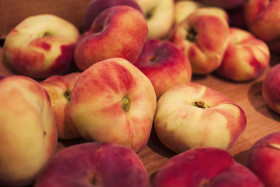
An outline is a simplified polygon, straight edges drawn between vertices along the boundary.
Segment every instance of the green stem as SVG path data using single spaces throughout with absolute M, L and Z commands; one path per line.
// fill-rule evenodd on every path
M 124 112 L 128 112 L 129 110 L 130 104 L 130 100 L 125 96 L 124 96 L 121 101 L 121 105 Z

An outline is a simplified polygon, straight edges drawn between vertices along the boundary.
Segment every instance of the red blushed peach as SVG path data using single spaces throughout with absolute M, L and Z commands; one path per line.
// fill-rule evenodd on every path
M 251 148 L 248 155 L 247 160 L 247 165 L 250 170 L 257 175 L 267 187 L 279 187 L 280 185 L 280 174 L 279 170 L 280 166 L 280 132 L 273 132 L 263 137 L 256 142 L 255 143 Z
M 89 31 L 84 33 L 80 38 L 76 44 L 74 56 L 77 67 L 81 70 L 85 70 L 93 64 L 100 61 L 105 60 L 109 58 L 123 58 L 131 62 L 135 62 L 142 50 L 147 37 L 148 28 L 144 16 L 137 10 L 131 7 L 127 6 L 114 6 L 105 10 L 96 18 Z
M 280 64 L 276 64 L 278 65 L 273 66 L 267 74 L 263 82 L 262 87 L 262 95 L 265 102 L 271 109 L 280 114 L 280 90 L 279 86 L 280 82 Z
M 56 154 L 37 179 L 35 183 L 35 187 L 66 187 L 89 186 L 116 187 L 146 187 L 150 186 L 149 178 L 146 170 L 141 160 L 134 151 L 126 147 L 119 145 L 107 143 L 85 143 L 69 147 Z
M 74 85 L 76 81 L 81 73 L 77 72 L 69 74 L 62 76 L 60 75 L 52 76 L 40 83 L 45 88 L 48 93 L 49 94 L 56 122 L 56 126 L 58 131 L 58 138 L 63 139 L 72 139 L 80 137 L 80 136 L 70 116 L 70 102 L 71 92 Z
M 229 44 L 224 55 L 223 59 L 221 64 L 216 71 L 220 76 L 230 80 L 242 82 L 240 81 L 250 81 L 259 77 L 267 68 L 269 64 L 270 60 L 270 52 L 268 47 L 266 43 L 245 30 L 240 29 L 231 27 L 230 30 L 229 40 Z
M 163 144 L 175 152 L 179 153 L 191 148 L 200 147 L 215 147 L 227 150 L 231 148 L 245 129 L 247 120 L 243 110 L 231 100 L 220 93 L 208 87 L 193 83 L 186 83 L 184 84 L 176 85 L 165 92 L 158 100 L 154 123 L 155 130 L 158 137 Z
M 74 46 L 79 36 L 79 31 L 73 24 L 57 16 L 49 14 L 42 14 L 29 17 L 25 19 L 14 28 L 7 36 L 4 45 L 3 52 L 4 58 L 11 67 L 21 74 L 35 78 L 45 78 L 53 75 L 65 73 L 69 68 L 72 62 L 73 62 Z
M 146 144 L 149 138 L 151 130 L 156 107 L 156 95 L 153 87 L 150 81 L 143 73 L 127 60 L 120 58 L 111 58 L 94 64 L 82 73 L 76 82 L 72 90 L 70 106 L 70 113 L 74 123 L 81 136 L 87 140 L 91 140 L 121 144 L 131 148 L 137 151 L 141 150 Z
M 236 162 L 230 154 L 226 151 L 221 149 L 215 148 L 196 148 L 177 155 L 170 159 L 160 170 L 156 175 L 154 180 L 153 187 L 198 187 L 264 187 L 261 181 L 248 169 L 242 165 Z
M 30 184 L 36 177 L 41 170 L 46 164 L 55 151 L 57 143 L 57 132 L 55 124 L 55 121 L 48 94 L 40 84 L 32 79 L 24 76 L 14 76 L 2 77 L 0 79 L 0 101 L 1 105 L 0 110 L 0 119 L 1 123 L 0 128 L 0 186 L 22 186 Z
M 166 90 L 167 90 L 173 86 L 182 83 L 190 82 L 192 73 L 190 63 L 188 59 L 181 50 L 180 50 L 172 43 L 167 41 L 157 40 L 150 40 L 147 41 L 141 54 L 137 60 L 134 64 L 138 68 L 149 78 L 155 90 L 158 99 Z
M 212 72 L 217 69 L 220 65 L 225 51 L 228 44 L 229 29 L 228 22 L 228 17 L 225 11 L 219 8 L 208 7 L 206 8 L 200 8 L 196 10 L 192 13 L 184 20 L 176 25 L 171 36 L 170 41 L 174 43 L 180 50 L 184 51 L 185 55 L 189 58 L 192 68 L 192 72 L 195 74 L 208 74 Z
M 142 10 L 138 4 L 133 0 L 105 0 L 107 1 L 101 0 L 91 0 L 88 5 L 86 11 L 84 21 L 84 31 L 85 31 L 89 30 L 96 17 L 103 11 L 108 8 L 115 6 L 122 5 L 130 6 L 136 9 L 142 13 Z
M 245 2 L 244 7 L 244 14 L 246 23 L 250 32 L 257 36 L 259 38 L 263 40 L 268 43 L 269 46 L 272 51 L 279 52 L 280 50 L 280 41 L 279 43 L 280 35 L 280 25 L 278 24 L 280 20 L 279 12 L 280 10 L 280 0 L 249 0 Z

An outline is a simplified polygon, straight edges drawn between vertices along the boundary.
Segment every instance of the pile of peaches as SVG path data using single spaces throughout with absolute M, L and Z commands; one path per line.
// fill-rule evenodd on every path
M 240 187 L 280 187 L 280 131 L 270 134 L 257 141 L 251 149 L 247 159 L 247 167 L 236 162 L 229 152 L 245 129 L 247 121 L 245 113 L 242 108 L 218 91 L 191 81 L 193 75 L 208 75 L 214 73 L 221 78 L 238 83 L 256 79 L 269 67 L 271 51 L 280 52 L 280 6 L 280 0 L 204 0 L 198 1 L 182 0 L 91 0 L 86 9 L 83 28 L 80 30 L 69 21 L 51 14 L 34 15 L 25 19 L 12 29 L 6 37 L 3 50 L 4 60 L 16 73 L 10 76 L 0 76 L 0 186 L 16 186 L 33 185 L 37 187 L 82 187 L 87 186 L 126 187 L 178 187 L 183 186 Z M 158 172 L 151 182 L 147 172 L 137 153 L 147 145 L 153 126 L 160 141 L 167 147 L 176 153 Z M 266 104 L 280 114 L 280 73 L 279 66 L 275 65 L 268 73 L 263 83 L 262 91 Z M 81 138 L 88 142 L 70 146 L 56 153 L 57 139 L 76 139 Z

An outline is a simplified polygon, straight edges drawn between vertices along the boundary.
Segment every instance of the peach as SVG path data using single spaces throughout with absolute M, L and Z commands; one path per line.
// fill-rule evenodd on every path
M 254 35 L 247 31 L 242 29 L 231 27 L 230 30 L 229 40 L 229 44 L 224 55 L 223 59 L 221 64 L 216 71 L 221 77 L 231 80 L 239 82 L 244 81 L 249 81 L 253 80 L 257 78 L 264 73 L 264 71 L 268 68 L 270 60 L 270 52 L 267 44 L 263 41 L 255 37 Z
M 186 151 L 171 158 L 160 170 L 156 175 L 153 183 L 153 187 L 186 187 L 184 186 L 193 187 L 238 187 L 265 187 L 262 183 L 249 169 L 242 165 L 236 162 L 230 154 L 226 151 L 221 149 L 205 147 L 206 148 L 197 148 L 190 150 Z
M 279 86 L 280 82 L 280 73 L 279 75 L 280 69 L 280 64 L 277 64 L 271 68 L 266 75 L 263 81 L 262 88 L 262 94 L 264 101 L 268 107 L 272 109 L 274 111 L 280 114 L 280 90 Z
M 91 0 L 87 6 L 85 14 L 84 23 L 84 31 L 85 31 L 89 30 L 96 17 L 103 11 L 108 8 L 115 6 L 121 5 L 125 5 L 130 6 L 136 9 L 142 13 L 142 10 L 138 4 L 138 3 L 135 2 L 135 0 L 105 0 L 107 1 L 101 0 Z
M 206 75 L 212 72 L 217 69 L 220 65 L 225 51 L 228 44 L 229 29 L 227 13 L 223 10 L 219 8 L 211 7 L 206 7 L 204 8 L 200 8 L 196 10 L 192 13 L 183 21 L 176 25 L 171 36 L 170 41 L 174 43 L 180 50 L 184 51 L 185 55 L 189 58 L 192 68 L 193 74 L 201 74 Z
M 274 132 L 269 134 L 268 134 L 256 141 L 252 147 L 250 148 L 249 153 L 247 157 L 247 165 L 250 170 L 257 176 L 258 176 L 260 180 L 264 183 L 265 186 L 270 187 L 279 187 L 280 185 L 280 175 L 279 171 L 280 165 L 280 132 Z
M 129 147 L 136 151 L 141 150 L 146 145 L 149 138 L 153 122 L 156 106 L 156 95 L 153 86 L 148 78 L 130 62 L 121 58 L 111 58 L 94 64 L 82 73 L 76 82 L 72 90 L 70 106 L 70 113 L 74 123 L 81 136 L 85 139 L 91 141 L 96 141 L 116 143 Z
M 0 110 L 0 122 L 1 120 L 0 130 L 0 186 L 21 186 L 31 184 L 31 183 L 46 164 L 55 151 L 57 143 L 57 132 L 53 113 L 48 95 L 44 88 L 37 82 L 32 79 L 25 76 L 14 75 L 6 77 L 0 77 L 0 101 L 1 105 Z
M 79 72 L 75 72 L 65 75 L 60 75 L 52 76 L 48 78 L 41 82 L 41 85 L 45 88 L 49 95 L 56 122 L 56 125 L 58 133 L 58 138 L 63 139 L 70 139 L 79 138 L 80 136 L 70 116 L 70 102 L 71 92 L 76 81 L 81 73 Z
M 134 0 L 138 3 L 142 10 L 145 16 L 146 21 L 148 26 L 148 38 L 151 39 L 165 39 L 168 35 L 172 27 L 174 19 L 174 0 Z
M 245 19 L 247 26 L 251 33 L 252 33 L 257 37 L 263 40 L 268 43 L 269 46 L 272 51 L 279 52 L 280 50 L 280 41 L 279 43 L 280 35 L 280 27 L 278 23 L 279 23 L 280 19 L 279 10 L 280 12 L 280 0 L 275 0 L 271 1 L 267 0 L 249 0 L 245 2 L 244 7 L 244 13 Z
M 95 142 L 93 143 L 85 143 L 71 146 L 57 153 L 50 162 L 37 179 L 34 186 L 37 187 L 66 187 L 89 186 L 116 187 L 146 187 L 150 186 L 149 178 L 146 170 L 142 162 L 138 156 L 133 150 L 123 146 L 115 144 Z
M 120 5 L 118 6 L 114 6 L 105 10 L 96 18 L 89 31 L 85 32 L 80 38 L 77 43 L 75 49 L 74 58 L 75 56 L 75 62 L 78 68 L 83 71 L 95 63 L 110 58 L 123 58 L 131 62 L 136 61 L 142 50 L 147 37 L 148 27 L 145 19 L 143 15 L 137 10 L 129 6 Z
M 70 22 L 54 15 L 48 14 L 41 14 L 39 15 L 31 16 L 25 19 L 21 22 L 13 29 L 8 34 L 5 41 L 3 51 L 4 58 L 7 63 L 20 74 L 35 78 L 46 78 L 52 75 L 62 74 L 67 72 L 73 62 L 74 46 L 78 39 L 79 35 L 78 29 Z
M 164 145 L 175 152 L 179 153 L 187 150 L 188 149 L 199 147 L 215 147 L 228 150 L 234 145 L 238 138 L 243 132 L 245 129 L 247 120 L 244 112 L 241 107 L 240 107 L 227 97 L 217 91 L 203 85 L 192 83 L 186 83 L 184 84 L 176 85 L 168 90 L 159 98 L 154 121 L 154 125 L 157 136 Z
M 188 59 L 181 50 L 180 50 L 172 43 L 168 41 L 158 40 L 150 40 L 147 41 L 141 54 L 137 60 L 134 64 L 137 68 L 141 70 L 150 80 L 155 90 L 157 98 L 158 98 L 168 89 L 178 84 L 183 83 L 190 82 L 192 74 L 191 69 L 190 63 Z

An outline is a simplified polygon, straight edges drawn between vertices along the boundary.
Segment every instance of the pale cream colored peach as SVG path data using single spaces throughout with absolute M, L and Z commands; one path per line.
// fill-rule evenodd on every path
M 158 136 L 162 143 L 175 152 L 179 153 L 191 148 L 200 147 L 215 147 L 229 150 L 234 144 L 245 128 L 246 124 L 246 117 L 244 111 L 232 101 L 218 92 L 205 86 L 193 83 L 187 83 L 179 85 L 173 87 L 163 94 L 158 101 L 154 124 L 157 136 Z M 205 106 L 200 106 L 195 102 L 200 102 Z
M 0 110 L 0 122 L 1 120 L 0 130 L 0 185 L 7 186 L 8 184 L 19 185 L 25 185 L 30 184 L 45 165 L 56 149 L 57 139 L 57 132 L 53 113 L 48 95 L 44 88 L 40 84 L 29 78 L 24 76 L 12 76 L 0 79 L 0 101 L 1 105 Z

